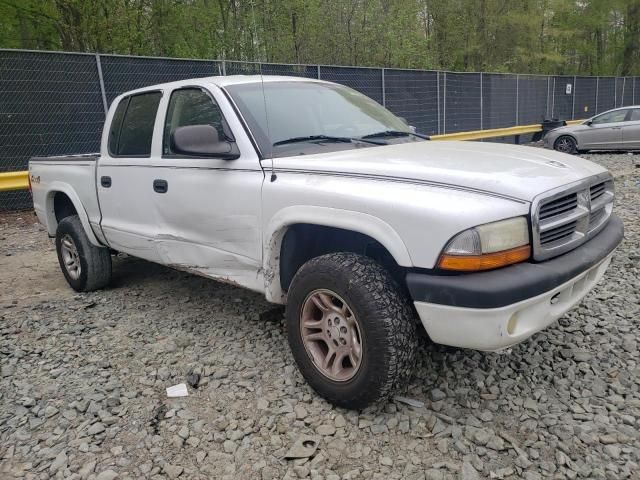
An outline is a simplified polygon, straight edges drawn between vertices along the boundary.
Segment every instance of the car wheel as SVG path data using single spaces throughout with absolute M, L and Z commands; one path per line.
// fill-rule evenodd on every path
M 57 254 L 61 269 L 69 285 L 78 292 L 86 292 L 102 288 L 110 282 L 112 273 L 112 265 L 110 251 L 106 248 L 97 247 L 90 242 L 77 215 L 66 217 L 60 221 L 57 228 L 55 241 Z
M 315 258 L 304 264 L 296 274 L 289 289 L 286 315 L 289 343 L 295 360 L 301 373 L 314 390 L 334 405 L 351 409 L 361 409 L 374 402 L 385 399 L 408 379 L 413 370 L 417 341 L 415 318 L 407 298 L 384 268 L 370 258 L 351 253 L 334 253 Z
M 577 148 L 575 140 L 573 137 L 566 135 L 558 137 L 554 143 L 554 149 L 560 152 L 564 153 L 573 154 L 577 153 Z

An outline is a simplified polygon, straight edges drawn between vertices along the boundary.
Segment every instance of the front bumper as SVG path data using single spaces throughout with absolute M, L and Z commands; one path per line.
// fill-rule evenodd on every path
M 612 215 L 604 229 L 588 242 L 568 253 L 541 263 L 523 263 L 488 272 L 459 275 L 436 275 L 420 273 L 409 273 L 406 280 L 418 314 L 428 334 L 434 342 L 454 346 L 489 351 L 496 351 L 518 343 L 551 324 L 581 300 L 603 276 L 610 262 L 614 250 L 622 240 L 624 231 L 623 224 L 617 216 Z

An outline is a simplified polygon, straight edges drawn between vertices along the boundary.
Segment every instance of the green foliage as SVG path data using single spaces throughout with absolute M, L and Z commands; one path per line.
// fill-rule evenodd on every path
M 242 0 L 0 0 L 0 47 L 76 51 L 195 58 L 219 58 L 275 62 L 335 64 L 480 71 L 570 74 L 630 75 L 640 73 L 640 0 Z

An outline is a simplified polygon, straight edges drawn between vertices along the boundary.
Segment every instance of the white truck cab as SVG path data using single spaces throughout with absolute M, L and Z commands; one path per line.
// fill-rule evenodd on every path
M 577 157 L 535 148 L 476 142 L 431 142 L 376 102 L 348 88 L 328 82 L 289 77 L 231 76 L 195 79 L 153 86 L 126 93 L 114 99 L 106 119 L 100 154 L 31 158 L 29 172 L 36 214 L 55 241 L 62 271 L 72 288 L 82 292 L 106 286 L 111 276 L 111 253 L 120 252 L 264 293 L 268 301 L 286 305 L 289 344 L 301 372 L 314 389 L 336 405 L 357 409 L 387 396 L 409 376 L 416 349 L 416 328 L 423 328 L 435 343 L 495 352 L 522 341 L 550 324 L 581 300 L 602 276 L 623 236 L 623 224 L 612 212 L 614 193 L 612 177 L 604 168 Z

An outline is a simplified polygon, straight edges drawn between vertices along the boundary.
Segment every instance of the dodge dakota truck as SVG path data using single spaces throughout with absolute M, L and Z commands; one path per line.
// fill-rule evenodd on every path
M 581 300 L 602 277 L 623 234 L 623 225 L 613 212 L 614 186 L 611 175 L 602 167 L 578 157 L 537 148 L 493 143 L 431 141 L 373 100 L 349 88 L 324 81 L 285 77 L 232 76 L 194 79 L 142 88 L 116 97 L 107 114 L 99 154 L 31 158 L 28 168 L 36 215 L 54 239 L 61 269 L 71 288 L 83 292 L 107 286 L 112 274 L 112 255 L 119 252 L 260 292 L 272 303 L 285 304 L 288 342 L 301 374 L 318 393 L 336 405 L 357 409 L 388 397 L 412 373 L 419 328 L 423 328 L 434 343 L 495 352 L 521 342 L 552 323 Z

